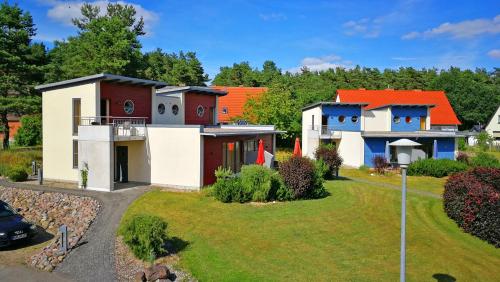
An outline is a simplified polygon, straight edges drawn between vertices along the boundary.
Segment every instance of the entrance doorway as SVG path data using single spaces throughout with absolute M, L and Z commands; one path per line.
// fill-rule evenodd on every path
M 117 146 L 116 149 L 116 155 L 115 176 L 115 182 L 119 182 L 124 183 L 128 182 L 128 147 L 126 146 Z

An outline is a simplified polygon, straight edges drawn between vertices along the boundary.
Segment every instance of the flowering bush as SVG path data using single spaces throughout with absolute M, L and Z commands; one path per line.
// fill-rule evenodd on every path
M 466 172 L 458 173 L 451 176 L 445 184 L 445 190 L 443 196 L 444 208 L 449 217 L 455 221 L 463 230 L 476 236 L 492 244 L 496 247 L 500 247 L 500 169 L 496 168 L 475 168 Z

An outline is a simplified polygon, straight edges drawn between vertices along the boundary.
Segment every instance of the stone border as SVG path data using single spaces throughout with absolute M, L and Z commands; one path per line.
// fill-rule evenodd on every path
M 58 227 L 64 224 L 68 227 L 68 252 L 64 253 L 59 250 L 60 238 L 56 235 L 56 239 L 54 240 L 40 252 L 27 259 L 27 264 L 33 267 L 47 271 L 51 271 L 62 262 L 69 252 L 78 247 L 78 243 L 84 234 L 95 219 L 102 205 L 94 198 L 83 196 L 79 196 L 57 192 L 48 192 L 6 187 L 0 186 L 0 199 L 21 210 L 19 213 L 28 220 L 36 224 L 42 228 L 53 234 L 58 234 Z

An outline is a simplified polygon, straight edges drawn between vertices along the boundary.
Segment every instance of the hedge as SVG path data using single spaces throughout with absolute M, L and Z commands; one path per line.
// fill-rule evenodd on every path
M 445 190 L 443 196 L 444 209 L 448 216 L 452 219 L 466 232 L 476 236 L 494 245 L 495 247 L 500 248 L 500 169 L 496 168 L 474 168 L 474 169 L 452 175 L 445 184 Z
M 467 164 L 460 162 L 452 160 L 446 159 L 434 159 L 424 159 L 418 160 L 410 164 L 408 168 L 408 175 L 419 176 L 425 176 L 442 177 L 450 175 L 454 173 L 464 171 L 468 169 Z

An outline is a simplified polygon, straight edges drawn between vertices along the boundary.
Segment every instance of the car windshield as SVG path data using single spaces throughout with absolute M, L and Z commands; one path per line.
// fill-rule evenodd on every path
M 3 202 L 0 202 L 0 217 L 6 217 L 11 216 L 16 214 L 16 212 L 7 204 Z

